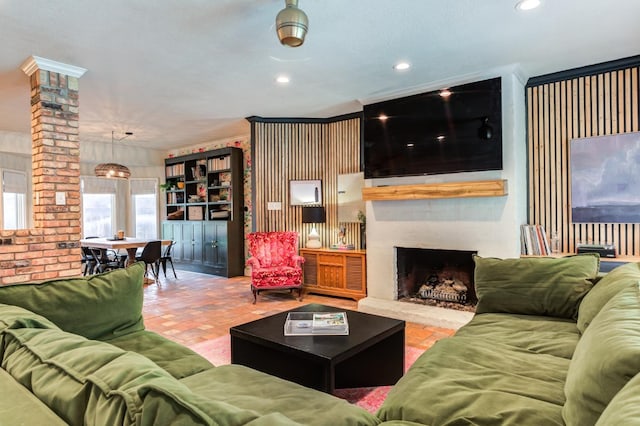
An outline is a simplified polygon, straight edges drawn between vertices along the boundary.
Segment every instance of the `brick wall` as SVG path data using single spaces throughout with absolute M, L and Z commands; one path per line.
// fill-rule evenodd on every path
M 78 78 L 37 68 L 30 76 L 31 98 L 31 114 L 34 229 L 0 232 L 0 285 L 68 276 L 80 275 L 81 271 L 79 240 L 81 236 L 79 141 L 78 124 Z M 64 203 L 56 204 L 56 193 L 64 195 Z

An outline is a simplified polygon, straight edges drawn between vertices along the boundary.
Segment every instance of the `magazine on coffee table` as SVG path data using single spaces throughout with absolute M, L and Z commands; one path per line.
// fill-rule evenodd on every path
M 346 312 L 289 312 L 284 327 L 284 336 L 323 335 L 349 335 L 349 330 Z

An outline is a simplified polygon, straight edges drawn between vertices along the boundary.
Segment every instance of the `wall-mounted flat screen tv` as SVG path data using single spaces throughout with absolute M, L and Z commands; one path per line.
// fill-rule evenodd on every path
M 491 79 L 367 105 L 364 106 L 363 143 L 364 173 L 366 178 L 438 174 L 502 169 L 502 125 L 501 78 Z

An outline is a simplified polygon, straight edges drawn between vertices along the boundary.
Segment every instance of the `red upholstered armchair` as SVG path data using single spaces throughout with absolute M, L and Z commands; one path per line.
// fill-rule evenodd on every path
M 253 304 L 256 303 L 258 293 L 265 290 L 298 289 L 298 299 L 302 301 L 302 269 L 301 265 L 305 259 L 298 255 L 298 234 L 294 232 L 284 231 L 282 232 L 256 232 L 248 234 L 249 251 L 250 257 L 247 261 L 247 265 L 251 267 L 251 288 L 254 298 Z

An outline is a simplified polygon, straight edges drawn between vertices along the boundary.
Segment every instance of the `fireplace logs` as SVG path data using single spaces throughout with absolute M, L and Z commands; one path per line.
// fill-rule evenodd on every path
M 440 280 L 435 273 L 428 278 L 427 282 L 420 287 L 418 293 L 419 297 L 426 299 L 431 299 L 464 303 L 466 302 L 468 287 L 464 284 L 462 280 L 456 279 L 446 279 Z
M 473 283 L 473 267 L 472 252 L 463 252 L 459 251 L 407 248 L 397 248 L 398 270 L 397 284 L 398 288 L 398 300 L 402 300 L 459 310 L 474 311 L 476 302 L 475 289 Z

